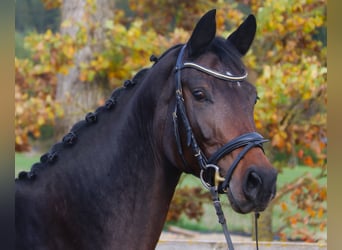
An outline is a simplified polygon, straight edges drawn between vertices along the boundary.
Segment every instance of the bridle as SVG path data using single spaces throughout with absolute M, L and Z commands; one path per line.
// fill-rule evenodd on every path
M 183 57 L 186 46 L 184 44 L 178 56 L 175 69 L 176 79 L 176 103 L 173 115 L 174 130 L 178 151 L 185 163 L 185 161 L 181 143 L 180 134 L 178 127 L 178 117 L 180 117 L 186 131 L 186 143 L 188 147 L 191 147 L 193 154 L 197 161 L 201 169 L 201 175 L 203 178 L 203 172 L 209 168 L 220 169 L 217 165 L 221 158 L 239 148 L 244 147 L 244 148 L 238 155 L 230 167 L 220 187 L 221 192 L 225 190 L 229 187 L 229 182 L 235 169 L 240 161 L 249 150 L 255 147 L 260 147 L 262 150 L 262 143 L 269 141 L 262 137 L 259 133 L 253 132 L 243 134 L 225 144 L 214 153 L 208 159 L 200 148 L 193 133 L 185 108 L 184 100 L 182 91 L 181 70 L 187 68 L 192 68 L 208 74 L 217 78 L 233 82 L 237 82 L 247 78 L 247 73 L 245 73 L 241 76 L 235 76 L 229 73 L 224 74 L 211 70 L 197 64 L 189 62 L 183 63 Z M 205 187 L 207 187 L 211 185 L 202 178 L 201 179 Z
M 237 83 L 247 78 L 247 72 L 245 72 L 240 76 L 236 76 L 228 72 L 224 74 L 206 68 L 192 62 L 183 62 L 184 52 L 186 47 L 186 43 L 181 49 L 177 59 L 175 68 L 176 96 L 176 103 L 173 115 L 174 133 L 178 150 L 184 164 L 187 165 L 183 152 L 180 134 L 178 126 L 178 117 L 180 117 L 180 121 L 182 122 L 186 132 L 186 145 L 192 149 L 193 156 L 196 158 L 201 170 L 200 177 L 202 183 L 211 193 L 215 208 L 226 238 L 229 249 L 234 249 L 230 237 L 229 232 L 227 228 L 219 199 L 217 194 L 226 192 L 229 187 L 229 183 L 234 171 L 243 157 L 244 157 L 251 148 L 258 147 L 263 149 L 262 144 L 268 140 L 262 137 L 259 133 L 255 132 L 246 133 L 235 138 L 224 145 L 220 148 L 208 158 L 204 154 L 197 142 L 187 115 L 184 102 L 181 78 L 181 70 L 187 68 L 192 68 L 219 79 Z M 243 148 L 233 162 L 224 178 L 220 176 L 218 163 L 221 158 L 231 153 L 235 150 L 243 147 Z M 215 172 L 212 180 L 206 181 L 203 175 L 203 173 L 214 170 Z

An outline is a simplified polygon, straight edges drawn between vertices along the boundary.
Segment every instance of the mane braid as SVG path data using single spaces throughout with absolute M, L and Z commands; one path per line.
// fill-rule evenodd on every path
M 68 133 L 63 137 L 61 142 L 58 142 L 51 147 L 51 149 L 40 157 L 40 162 L 34 163 L 31 167 L 30 171 L 21 171 L 18 175 L 17 179 L 21 180 L 26 179 L 30 180 L 34 180 L 37 175 L 38 171 L 47 166 L 51 165 L 57 161 L 59 152 L 74 145 L 77 141 L 77 137 L 80 130 L 86 128 L 90 125 L 97 123 L 97 118 L 101 113 L 106 112 L 113 110 L 116 105 L 118 100 L 124 91 L 130 89 L 143 80 L 146 74 L 150 68 L 144 68 L 137 72 L 135 76 L 130 80 L 125 80 L 123 86 L 115 89 L 107 100 L 104 105 L 99 107 L 93 112 L 86 114 L 85 119 L 78 122 L 74 124 Z

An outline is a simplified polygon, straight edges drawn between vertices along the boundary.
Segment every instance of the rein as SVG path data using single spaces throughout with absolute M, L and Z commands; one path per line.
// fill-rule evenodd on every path
M 224 145 L 207 159 L 197 142 L 193 132 L 186 112 L 182 89 L 181 74 L 181 70 L 187 68 L 192 68 L 210 75 L 216 78 L 241 84 L 238 82 L 247 78 L 247 72 L 244 72 L 240 77 L 227 72 L 225 74 L 212 70 L 206 68 L 200 65 L 190 62 L 183 62 L 184 52 L 186 47 L 186 43 L 181 49 L 177 59 L 175 68 L 176 94 L 176 103 L 173 115 L 174 133 L 179 154 L 181 157 L 184 164 L 187 165 L 183 152 L 182 147 L 181 139 L 178 127 L 178 116 L 183 123 L 186 133 L 186 143 L 187 147 L 191 147 L 193 155 L 196 158 L 201 170 L 200 175 L 200 179 L 204 187 L 210 191 L 219 222 L 222 226 L 226 241 L 230 250 L 234 249 L 219 198 L 219 193 L 225 193 L 229 187 L 229 183 L 233 173 L 241 160 L 251 148 L 258 147 L 263 149 L 262 144 L 268 140 L 264 138 L 258 133 L 254 132 L 246 133 L 235 138 Z M 243 147 L 243 149 L 234 160 L 225 177 L 220 176 L 218 163 L 221 158 L 231 153 L 235 150 Z M 203 173 L 214 170 L 213 181 L 205 181 Z M 258 242 L 257 227 L 256 230 L 256 247 L 258 250 Z M 255 215 L 255 225 L 257 225 L 258 212 Z

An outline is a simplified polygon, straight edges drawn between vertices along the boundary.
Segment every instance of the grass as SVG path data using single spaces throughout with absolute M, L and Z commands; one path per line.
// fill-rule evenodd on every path
M 209 204 L 204 204 L 204 208 L 205 212 L 200 221 L 192 220 L 183 215 L 181 216 L 180 220 L 175 223 L 169 223 L 166 225 L 175 225 L 182 228 L 204 232 L 221 232 L 221 225 L 218 223 L 214 208 L 210 202 Z M 227 222 L 229 230 L 233 232 L 246 233 L 251 232 L 252 224 L 252 215 L 242 215 L 234 212 L 230 206 L 227 197 L 222 195 L 220 197 Z M 306 173 L 310 173 L 314 176 L 319 173 L 320 169 L 317 169 L 304 166 L 299 166 L 292 169 L 288 168 L 284 168 L 282 173 L 279 173 L 278 177 L 277 186 L 280 187 L 300 176 L 304 176 Z M 40 155 L 27 154 L 15 153 L 15 170 L 16 176 L 20 171 L 29 170 L 32 164 L 39 161 Z M 188 186 L 193 187 L 202 185 L 199 179 L 189 174 L 184 174 L 182 177 L 178 187 Z M 273 228 L 278 228 L 282 226 L 283 222 L 280 220 L 282 212 L 279 206 L 275 206 L 273 213 Z M 320 181 L 320 184 L 326 184 L 326 177 Z M 289 198 L 290 197 L 285 197 L 285 203 Z
M 32 165 L 33 164 L 39 161 L 40 157 L 39 155 L 22 153 L 16 153 L 15 156 L 15 173 L 16 177 L 17 175 L 20 171 L 26 171 L 30 169 Z

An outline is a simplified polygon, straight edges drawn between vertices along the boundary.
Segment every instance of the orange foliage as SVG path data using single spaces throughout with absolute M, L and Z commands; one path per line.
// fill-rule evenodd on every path
M 204 212 L 202 205 L 211 201 L 211 197 L 208 191 L 200 187 L 196 187 L 192 188 L 185 186 L 185 187 L 177 189 L 171 204 L 170 203 L 170 208 L 167 217 L 166 221 L 177 221 L 183 213 L 189 218 L 194 219 L 198 221 L 202 216 Z

